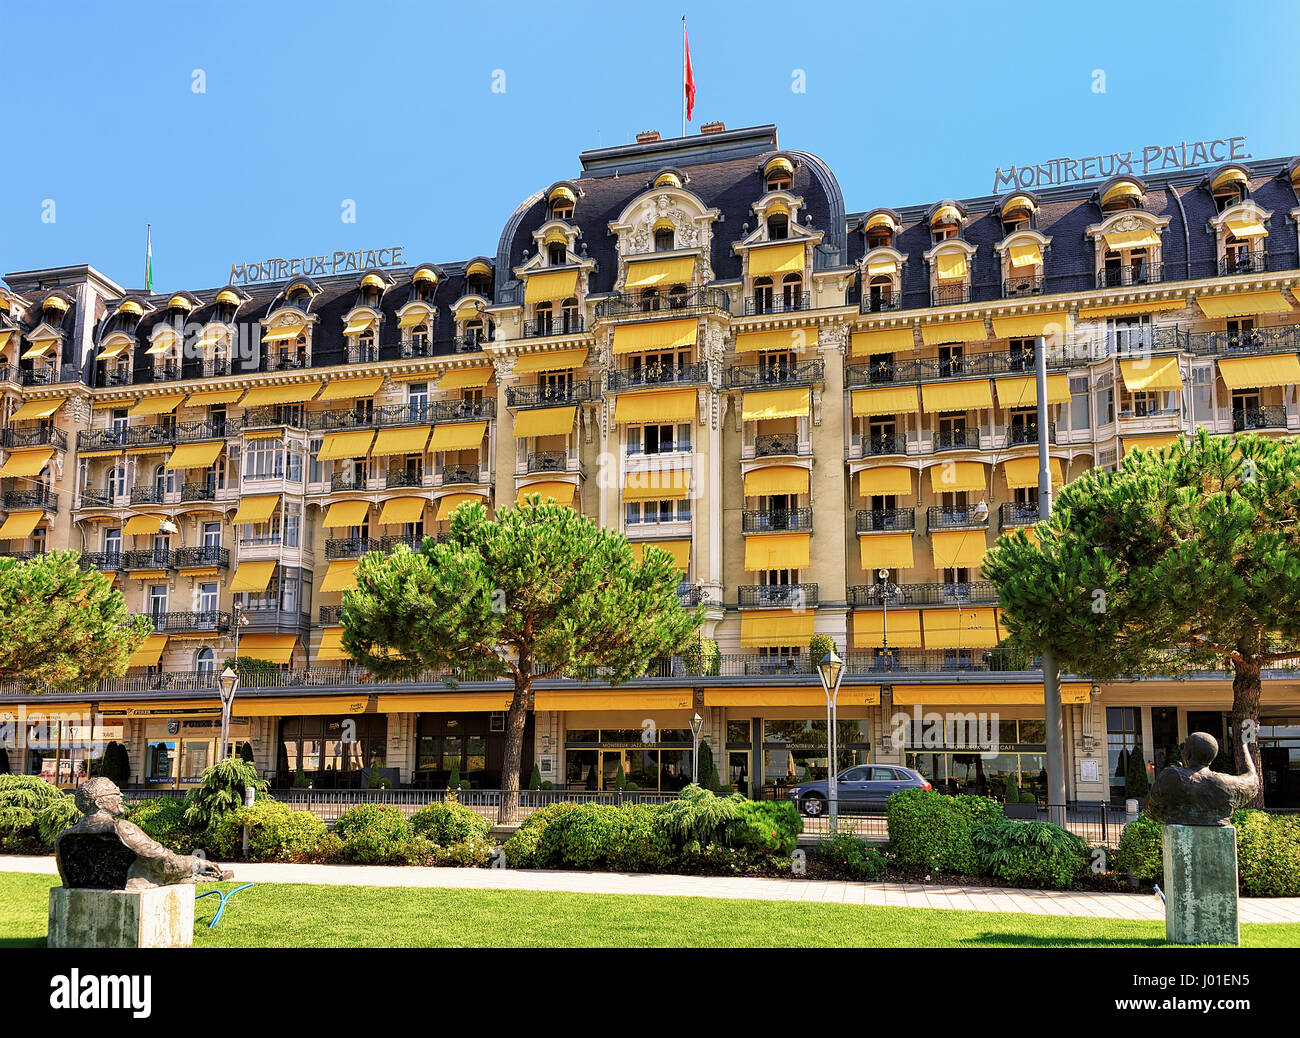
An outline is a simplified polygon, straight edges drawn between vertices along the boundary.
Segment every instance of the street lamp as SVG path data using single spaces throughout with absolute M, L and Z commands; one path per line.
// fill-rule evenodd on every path
M 698 786 L 702 785 L 698 771 L 698 756 L 699 736 L 703 723 L 703 719 L 697 711 L 691 718 L 691 728 L 693 739 L 692 778 L 693 782 Z
M 884 663 L 886 667 L 890 667 L 890 659 L 887 639 L 888 605 L 889 599 L 899 592 L 899 586 L 888 581 L 889 573 L 887 569 L 881 568 L 878 573 L 880 592 L 883 606 L 882 627 L 882 646 Z
M 837 773 L 836 720 L 836 699 L 843 676 L 845 663 L 833 649 L 818 664 L 818 673 L 827 697 L 828 721 L 828 796 L 830 811 L 830 830 L 833 836 L 837 830 Z
M 221 704 L 222 704 L 220 745 L 219 752 L 223 760 L 227 751 L 231 712 L 234 696 L 239 684 L 238 673 L 228 664 L 221 674 L 219 681 Z

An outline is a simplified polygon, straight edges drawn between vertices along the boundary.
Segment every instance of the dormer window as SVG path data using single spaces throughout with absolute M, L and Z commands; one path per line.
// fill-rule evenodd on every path
M 469 295 L 480 295 L 487 299 L 491 300 L 492 282 L 492 275 L 491 268 L 481 260 L 475 260 L 466 267 L 464 294 Z
M 1103 214 L 1110 214 L 1123 211 L 1142 209 L 1143 190 L 1136 182 L 1129 180 L 1118 180 L 1104 190 L 1099 200 L 1099 205 Z
M 552 203 L 551 208 L 551 218 L 557 220 L 570 221 L 573 213 L 573 203 L 566 199 L 560 199 Z
M 780 154 L 772 158 L 765 164 L 763 172 L 765 187 L 768 192 L 779 191 L 790 191 L 792 187 L 793 164 L 791 160 Z
M 932 245 L 947 240 L 957 238 L 959 234 L 959 227 L 954 223 L 945 223 L 932 226 Z
M 1246 182 L 1243 175 L 1240 180 L 1234 179 L 1221 179 L 1212 190 L 1212 194 L 1217 212 L 1221 213 L 1234 206 L 1242 203 L 1245 199 L 1245 192 Z
M 869 230 L 866 235 L 866 251 L 884 247 L 893 247 L 893 233 L 891 229 L 880 225 Z
M 567 258 L 567 249 L 565 245 L 560 243 L 553 243 L 547 246 L 548 264 L 551 266 L 561 266 L 565 265 Z
M 789 215 L 784 213 L 776 213 L 769 216 L 767 220 L 767 227 L 768 239 L 774 241 L 787 239 L 789 235 Z
M 654 251 L 658 252 L 671 251 L 675 248 L 675 234 L 672 227 L 660 228 L 654 231 Z
M 963 214 L 953 203 L 943 203 L 935 210 L 930 218 L 931 244 L 936 244 L 943 241 L 960 237 L 960 222 Z
M 789 192 L 793 183 L 788 173 L 780 172 L 774 172 L 766 178 L 765 186 L 768 192 L 781 191 Z
M 1030 217 L 1028 213 L 1022 210 L 1011 213 L 1003 219 L 1004 231 L 1009 234 L 1017 231 L 1030 229 L 1031 225 Z
M 310 303 L 311 299 L 311 295 L 306 286 L 298 284 L 292 287 L 286 295 L 286 304 L 305 311 Z

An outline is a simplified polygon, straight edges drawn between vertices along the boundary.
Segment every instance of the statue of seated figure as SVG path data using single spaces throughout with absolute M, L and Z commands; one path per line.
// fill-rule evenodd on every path
M 1252 799 L 1259 789 L 1258 775 L 1249 748 L 1249 741 L 1243 732 L 1241 742 L 1247 772 L 1241 776 L 1213 772 L 1209 766 L 1218 754 L 1218 741 L 1208 733 L 1199 732 L 1189 735 L 1184 746 L 1188 766 L 1167 766 L 1159 774 L 1149 794 L 1145 810 L 1148 815 L 1166 825 L 1209 826 L 1228 826 L 1234 811 Z

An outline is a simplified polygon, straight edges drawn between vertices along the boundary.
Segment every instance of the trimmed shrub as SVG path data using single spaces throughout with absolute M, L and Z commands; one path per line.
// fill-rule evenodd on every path
M 268 789 L 266 781 L 258 779 L 253 765 L 236 756 L 224 759 L 205 769 L 197 786 L 189 791 L 185 799 L 185 816 L 188 824 L 199 831 L 207 830 L 218 822 L 225 815 L 241 808 L 245 802 L 246 789 L 250 787 L 259 793 Z
M 255 762 L 252 748 L 250 742 L 246 741 L 239 744 L 237 748 L 237 755 L 242 759 L 251 764 Z
M 1122 830 L 1114 861 L 1116 870 L 1142 880 L 1161 880 L 1163 873 L 1162 824 L 1149 816 L 1141 813 L 1135 820 L 1126 824 Z
M 40 837 L 36 822 L 36 813 L 26 807 L 12 806 L 0 806 L 0 849 L 14 853 L 34 853 L 40 850 Z
M 110 741 L 105 748 L 104 754 L 100 767 L 100 774 L 114 782 L 119 788 L 129 783 L 130 774 L 130 762 L 126 748 L 115 741 Z
M 1130 753 L 1127 764 L 1125 780 L 1125 797 L 1139 799 L 1148 795 L 1150 786 L 1141 744 L 1139 742 Z
M 178 798 L 168 797 L 157 797 L 142 802 L 128 808 L 128 818 L 150 837 L 167 848 L 178 853 L 191 853 L 201 843 L 193 827 L 186 822 L 184 802 Z
M 311 785 L 300 764 L 296 772 L 293 782 L 293 788 L 307 788 Z
M 617 770 L 614 782 L 615 791 L 626 791 L 627 782 L 625 770 L 621 760 L 620 761 Z
M 887 821 L 891 847 L 898 863 L 905 869 L 971 875 L 978 874 L 979 864 L 972 838 L 973 826 L 1002 820 L 1002 808 L 987 798 L 943 795 L 933 790 L 910 789 L 891 795 L 887 801 Z
M 55 839 L 62 832 L 77 823 L 82 816 L 73 796 L 65 796 L 52 800 L 36 813 L 35 818 L 41 841 L 47 851 L 53 852 Z
M 400 864 L 406 861 L 407 845 L 414 836 L 411 824 L 397 807 L 377 804 L 363 804 L 345 810 L 334 825 L 333 831 L 343 842 L 341 855 L 343 859 L 363 864 Z
M 1256 897 L 1300 897 L 1300 817 L 1269 814 L 1259 810 L 1240 810 L 1234 814 L 1232 821 L 1237 830 L 1239 883 L 1241 895 Z
M 254 807 L 243 807 L 220 818 L 211 830 L 211 848 L 219 858 L 231 859 L 242 855 L 243 830 L 246 825 L 249 831 L 249 852 L 247 861 L 293 861 L 315 853 L 327 831 L 325 824 L 310 811 L 294 809 L 269 797 L 256 800 Z
M 434 803 L 423 807 L 410 818 L 410 825 L 416 836 L 424 836 L 434 845 L 445 848 L 476 838 L 487 841 L 491 826 L 489 821 L 458 802 Z
M 1079 837 L 1058 826 L 1046 822 L 1026 821 L 1004 821 L 997 824 L 981 824 L 974 826 L 972 836 L 982 871 L 1014 886 L 1066 889 L 1074 885 L 1088 866 L 1089 846 Z
M 503 846 L 508 867 L 534 869 L 552 867 L 558 863 L 558 829 L 553 829 L 553 824 L 567 813 L 578 809 L 579 805 L 572 802 L 559 802 L 535 811 L 524 820 Z
M 531 790 L 537 790 L 541 788 L 541 775 L 539 765 L 535 763 L 531 772 L 528 787 Z
M 541 790 L 546 791 L 553 790 L 554 786 L 553 782 L 549 780 L 545 780 L 541 782 L 540 787 Z
M 454 762 L 449 775 L 447 786 L 448 789 L 459 789 L 461 785 L 458 762 Z
M 699 775 L 697 776 L 698 784 L 703 788 L 715 793 L 719 791 L 720 777 L 714 759 L 712 749 L 707 741 L 700 741 L 698 756 Z
M 1016 778 L 1012 775 L 1007 779 L 1004 791 L 1004 801 L 1008 804 L 1016 804 L 1020 803 L 1020 792 Z
M 880 847 L 846 833 L 841 833 L 819 843 L 815 851 L 815 859 L 819 864 L 841 876 L 854 880 L 869 881 L 880 879 L 886 872 L 887 858 Z

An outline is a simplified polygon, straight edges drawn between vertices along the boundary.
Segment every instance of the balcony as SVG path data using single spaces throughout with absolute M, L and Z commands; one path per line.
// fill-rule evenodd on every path
M 155 548 L 143 550 L 130 550 L 121 553 L 122 568 L 126 570 L 159 570 L 172 568 L 173 553 L 169 549 Z
M 213 632 L 224 633 L 229 631 L 231 626 L 231 616 L 229 612 L 214 610 L 202 610 L 190 612 L 173 612 L 150 614 L 156 633 Z
M 756 436 L 753 457 L 758 458 L 780 456 L 799 456 L 803 453 L 811 453 L 811 448 L 802 452 L 798 434 L 794 433 L 784 433 L 782 434 L 765 434 Z
M 10 427 L 0 430 L 0 447 L 10 449 L 33 447 L 53 447 L 60 450 L 66 450 L 67 438 L 63 431 L 52 427 L 44 427 L 33 429 L 18 429 Z
M 737 587 L 739 608 L 803 609 L 816 606 L 818 602 L 818 583 L 802 583 L 786 585 L 744 585 Z
M 351 408 L 306 413 L 306 429 L 327 432 L 354 429 L 381 428 L 489 419 L 495 418 L 495 398 L 431 401 L 423 403 L 392 404 L 361 411 Z
M 219 360 L 205 360 L 201 365 L 202 376 L 206 378 L 225 377 L 234 374 L 233 362 L 227 358 Z
M 151 425 L 129 426 L 79 431 L 77 437 L 77 450 L 91 450 L 175 444 L 179 426 L 173 424 L 161 425 Z M 188 426 L 203 425 L 208 423 L 184 423 Z M 207 438 L 220 438 L 214 435 Z
M 415 552 L 420 550 L 426 538 L 432 538 L 440 543 L 446 542 L 448 538 L 448 533 L 444 531 L 436 534 L 409 535 L 400 535 L 386 536 L 379 539 L 377 551 L 389 552 L 400 546 L 404 546 Z
M 103 490 L 88 489 L 81 492 L 78 499 L 77 508 L 111 507 L 113 503 L 111 491 Z
M 228 569 L 230 565 L 230 549 L 215 545 L 202 545 L 177 549 L 173 551 L 174 567 L 178 569 L 206 568 L 213 567 L 220 569 Z
M 1031 525 L 1039 521 L 1041 514 L 1038 504 L 1024 504 L 1013 502 L 1006 502 L 999 505 L 999 530 Z
M 1233 432 L 1243 432 L 1263 430 L 1284 430 L 1288 428 L 1286 410 L 1284 406 L 1268 405 L 1256 408 L 1233 409 Z
M 625 456 L 631 457 L 664 455 L 676 453 L 689 453 L 692 449 L 691 442 L 688 438 L 683 440 L 673 441 L 661 440 L 658 444 L 656 449 L 646 450 L 644 445 L 640 440 L 628 442 L 625 446 Z
M 248 409 L 244 413 L 237 428 L 231 429 L 231 434 L 246 430 L 266 429 L 284 426 L 300 429 L 305 428 L 306 413 L 301 403 L 292 405 L 270 405 Z
M 402 359 L 421 358 L 432 356 L 432 344 L 426 340 L 409 340 L 401 342 L 399 355 Z
M 184 503 L 191 502 L 216 501 L 217 489 L 214 483 L 206 482 L 188 482 L 181 485 L 180 500 Z
M 585 331 L 584 318 L 580 314 L 565 315 L 561 314 L 547 318 L 525 321 L 523 325 L 522 338 L 536 338 L 579 334 Z
M 145 485 L 131 488 L 130 501 L 131 505 L 148 504 L 162 504 L 164 497 L 164 492 L 161 487 Z
M 567 472 L 569 455 L 567 451 L 545 451 L 529 453 L 526 459 L 526 470 L 527 474 L 554 472 Z
M 1231 356 L 1294 352 L 1300 352 L 1300 324 L 1284 325 L 1238 332 L 1217 331 L 1190 333 L 1186 341 L 1188 350 L 1197 355 Z
M 852 586 L 847 589 L 850 607 L 916 606 L 939 605 L 994 604 L 998 601 L 996 587 L 992 582 L 975 581 L 963 583 L 935 583 L 894 585 L 895 591 L 886 595 L 885 586 L 880 584 Z
M 975 505 L 967 506 L 930 506 L 927 510 L 927 523 L 929 531 L 940 530 L 979 529 L 987 528 L 989 524 L 987 510 L 981 519 L 977 514 Z
M 1143 264 L 1108 267 L 1098 271 L 1096 279 L 1096 287 L 1100 289 L 1135 286 L 1159 283 L 1163 281 L 1163 264 Z
M 1014 425 L 1009 428 L 1006 435 L 1006 442 L 1008 446 L 1037 445 L 1039 441 L 1039 428 L 1036 422 L 1019 425 Z M 1049 424 L 1047 438 L 1049 443 L 1056 444 L 1056 428 L 1055 424 Z
M 29 561 L 35 558 L 39 558 L 43 557 L 48 553 L 44 550 L 4 550 L 0 552 L 0 557 L 10 558 L 19 561 Z
M 366 484 L 365 477 L 359 477 L 353 470 L 346 470 L 332 474 L 330 482 L 330 491 L 366 490 Z
M 222 440 L 239 432 L 238 423 L 231 419 L 222 418 L 214 421 L 213 419 L 177 423 L 172 429 L 175 442 L 182 443 Z
M 971 288 L 969 284 L 944 285 L 942 284 L 931 291 L 931 306 L 939 306 L 965 304 L 971 302 Z
M 707 383 L 709 378 L 707 362 L 677 366 L 652 365 L 635 370 L 614 370 L 606 373 L 606 390 L 612 392 L 656 386 Z
M 789 386 L 811 385 L 824 381 L 824 363 L 820 358 L 791 364 L 751 365 L 734 366 L 727 371 L 728 387 L 735 389 L 759 389 Z
M 56 493 L 44 487 L 39 487 L 34 489 L 16 490 L 8 490 L 3 492 L 3 504 L 6 509 L 40 509 L 52 512 L 57 512 L 59 499 Z
M 378 539 L 364 538 L 332 538 L 326 540 L 325 552 L 327 560 L 359 558 L 367 552 L 380 550 L 380 543 Z
M 860 313 L 882 313 L 896 311 L 904 309 L 901 293 L 892 293 L 870 292 L 860 299 Z
M 402 469 L 400 470 L 389 470 L 385 477 L 385 487 L 389 489 L 398 488 L 423 487 L 423 477 L 420 473 Z M 448 470 L 444 469 L 444 482 L 448 481 L 445 474 Z M 473 470 L 477 475 L 477 467 Z
M 506 390 L 507 406 L 517 409 L 524 408 L 547 407 L 591 401 L 599 398 L 600 394 L 597 384 L 590 380 L 580 380 L 571 383 L 510 387 Z
M 1036 368 L 1033 350 L 1016 351 L 994 352 L 899 362 L 879 361 L 846 367 L 846 385 L 851 388 L 880 386 L 936 380 L 987 377 L 1005 374 L 1033 374 Z M 1087 362 L 1087 358 L 1079 359 L 1074 350 L 1055 349 L 1047 351 L 1046 365 L 1049 371 L 1063 371 Z
M 1037 274 L 1005 279 L 1002 284 L 1002 294 L 1004 298 L 1015 298 L 1042 295 L 1045 290 L 1045 279 Z
M 320 606 L 318 610 L 318 623 L 325 626 L 338 625 L 341 621 L 343 610 L 342 605 L 333 605 L 331 606 Z
M 80 554 L 79 565 L 84 570 L 95 569 L 106 572 L 115 572 L 123 568 L 123 560 L 120 552 L 88 552 Z
M 809 507 L 754 510 L 742 510 L 742 533 L 760 533 L 784 531 L 811 531 L 813 527 L 813 510 Z
M 305 631 L 310 628 L 310 614 L 294 609 L 283 609 L 278 606 L 279 596 L 269 596 L 264 599 L 251 600 L 241 611 L 241 616 L 247 617 L 249 624 L 245 630 L 294 630 Z
M 913 531 L 915 527 L 915 509 L 911 507 L 887 509 L 859 509 L 856 514 L 856 533 L 887 532 L 900 532 Z
M 180 363 L 173 362 L 152 365 L 151 376 L 153 382 L 176 381 L 182 378 L 182 367 Z
M 980 433 L 978 429 L 972 428 L 942 430 L 936 433 L 933 442 L 933 451 L 937 453 L 949 450 L 970 449 L 978 450 L 980 446 Z
M 477 465 L 471 466 L 444 466 L 441 472 L 443 486 L 454 484 L 477 484 L 484 480 L 484 474 Z M 395 484 L 389 483 L 390 488 Z
M 677 593 L 683 608 L 693 609 L 702 604 L 709 606 L 716 606 L 721 604 L 711 596 L 710 589 L 699 585 L 680 585 Z
M 681 316 L 711 312 L 725 312 L 729 310 L 728 294 L 721 289 L 699 288 L 676 293 L 658 293 L 644 298 L 640 292 L 614 293 L 596 303 L 596 318 L 621 318 L 625 317 L 652 318 L 659 316 Z
M 1225 276 L 1264 273 L 1268 271 L 1268 254 L 1266 250 L 1243 251 L 1235 255 L 1229 255 L 1219 261 L 1218 272 L 1220 276 Z
M 75 382 L 81 382 L 81 373 L 77 365 L 67 364 L 61 365 L 48 365 L 38 369 L 28 370 L 20 370 L 19 375 L 21 384 L 25 386 L 32 385 L 48 385 Z
M 867 457 L 908 453 L 905 434 L 879 434 L 870 436 L 863 445 L 864 451 L 862 456 Z
M 764 296 L 747 297 L 744 301 L 744 316 L 751 316 L 806 311 L 811 309 L 811 293 L 804 293 L 776 298 L 770 295 Z

